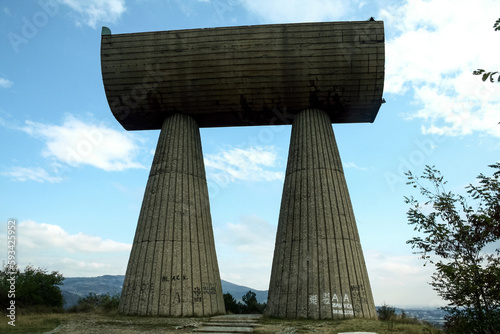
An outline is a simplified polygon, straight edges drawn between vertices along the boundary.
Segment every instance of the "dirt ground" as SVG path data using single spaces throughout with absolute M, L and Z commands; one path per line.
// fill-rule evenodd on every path
M 207 322 L 210 318 L 168 318 L 120 316 L 116 314 L 67 313 L 63 314 L 39 314 L 19 316 L 14 327 L 7 325 L 7 321 L 0 323 L 0 333 L 15 333 L 76 334 L 103 333 L 118 334 L 159 333 L 191 333 L 196 328 L 202 327 L 203 323 Z M 316 333 L 335 334 L 347 332 L 372 332 L 380 334 L 388 334 L 403 333 L 407 334 L 436 333 L 441 333 L 436 329 L 421 325 L 415 325 L 391 323 L 367 319 L 354 319 L 329 321 L 315 320 L 291 320 L 263 318 L 254 329 L 255 334 L 283 334 Z
M 203 322 L 210 318 L 169 318 L 113 317 L 98 315 L 86 315 L 81 317 L 77 314 L 63 322 L 57 327 L 51 331 L 45 333 L 50 334 L 64 334 L 68 333 L 77 334 L 100 333 L 121 334 L 146 333 L 190 333 L 194 329 L 201 326 Z

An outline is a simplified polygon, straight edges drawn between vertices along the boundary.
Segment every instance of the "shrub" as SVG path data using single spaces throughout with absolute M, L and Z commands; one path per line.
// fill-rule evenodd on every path
M 396 309 L 387 305 L 384 303 L 377 311 L 379 320 L 384 321 L 394 321 L 396 318 Z
M 23 273 L 17 268 L 5 268 L 0 271 L 0 301 L 1 307 L 5 310 L 8 306 L 11 300 L 15 300 L 15 304 L 19 309 L 28 310 L 32 310 L 36 313 L 58 311 L 62 311 L 63 304 L 64 300 L 60 289 L 58 285 L 61 285 L 64 278 L 61 274 L 56 271 L 49 273 L 46 269 L 27 266 Z M 11 291 L 11 283 L 15 281 L 15 289 Z M 14 294 L 13 298 L 8 297 Z M 15 293 L 10 292 L 15 290 Z
M 112 296 L 109 294 L 101 295 L 94 293 L 89 293 L 87 296 L 79 299 L 77 304 L 69 309 L 69 312 L 99 312 L 108 313 L 117 310 L 119 304 L 120 298 L 119 294 Z

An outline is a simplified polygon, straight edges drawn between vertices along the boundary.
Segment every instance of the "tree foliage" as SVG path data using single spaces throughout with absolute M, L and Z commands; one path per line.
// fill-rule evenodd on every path
M 500 75 L 498 71 L 492 72 L 493 71 L 487 72 L 483 69 L 479 69 L 474 71 L 473 70 L 473 75 L 482 75 L 482 81 L 486 81 L 489 79 L 490 82 L 493 83 L 495 82 L 495 78 L 497 75 L 497 82 L 500 82 Z
M 230 293 L 226 293 L 223 295 L 226 311 L 236 314 L 248 314 L 257 313 L 262 314 L 266 306 L 266 303 L 259 303 L 254 292 L 250 290 L 246 294 L 242 296 L 243 303 L 237 302 L 234 298 Z
M 103 294 L 89 293 L 88 295 L 78 300 L 77 304 L 69 309 L 70 312 L 108 312 L 117 311 L 119 305 L 120 299 L 120 295 L 117 294 L 112 296 L 108 293 L 109 294 Z
M 497 71 L 493 71 L 487 72 L 486 70 L 482 69 L 478 69 L 474 71 L 473 70 L 473 75 L 481 75 L 482 77 L 482 81 L 487 81 L 488 79 L 491 83 L 495 82 L 495 76 L 497 80 L 497 82 L 500 82 L 500 73 Z M 495 23 L 493 27 L 495 31 L 500 31 L 500 17 Z
M 500 17 L 495 23 L 493 27 L 495 31 L 499 31 L 500 29 Z
M 242 295 L 242 299 L 245 304 L 245 313 L 257 313 L 261 314 L 263 313 L 266 306 L 266 304 L 264 303 L 259 303 L 257 300 L 255 292 L 254 292 L 250 290 L 243 297 Z
M 223 296 L 226 311 L 234 314 L 238 314 L 242 313 L 242 309 L 243 305 L 241 302 L 237 302 L 234 298 L 230 293 L 224 293 Z
M 17 267 L 9 269 L 6 267 L 0 271 L 0 297 L 2 308 L 6 309 L 12 299 L 15 301 L 15 306 L 22 309 L 46 308 L 51 311 L 55 309 L 62 309 L 64 300 L 61 291 L 59 287 L 62 283 L 64 279 L 63 275 L 56 271 L 49 273 L 46 269 L 27 266 L 22 273 Z M 16 284 L 12 285 L 13 281 Z
M 423 204 L 413 197 L 405 197 L 405 203 L 410 205 L 407 215 L 410 223 L 419 234 L 408 241 L 427 263 L 434 264 L 436 268 L 431 284 L 441 297 L 450 303 L 445 309 L 449 312 L 446 320 L 449 333 L 500 333 L 500 251 L 498 242 L 500 238 L 500 163 L 489 166 L 496 170 L 491 177 L 479 175 L 477 184 L 467 186 L 467 196 L 458 195 L 445 190 L 446 182 L 440 172 L 433 167 L 427 166 L 421 179 L 408 172 L 409 184 L 418 189 L 425 199 Z M 420 183 L 422 179 L 431 184 L 427 187 Z

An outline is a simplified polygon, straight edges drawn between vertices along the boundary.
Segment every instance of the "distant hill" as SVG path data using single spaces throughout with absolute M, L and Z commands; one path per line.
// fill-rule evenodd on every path
M 258 301 L 258 302 L 262 303 L 267 302 L 268 295 L 268 291 L 266 290 L 258 290 L 243 286 L 238 285 L 222 280 L 221 281 L 222 285 L 222 289 L 224 293 L 230 293 L 237 301 L 241 301 L 242 300 L 242 296 L 244 295 L 250 290 L 256 293 L 256 297 Z
M 62 284 L 64 285 L 60 286 L 65 302 L 64 307 L 69 308 L 77 303 L 79 298 L 87 296 L 90 293 L 115 295 L 121 293 L 125 275 L 103 275 L 105 276 L 91 277 L 66 277 Z M 244 295 L 250 290 L 256 293 L 257 300 L 260 302 L 266 302 L 268 292 L 258 290 L 243 286 L 238 285 L 222 280 L 221 280 L 223 292 L 225 293 L 229 292 L 236 300 L 241 301 L 243 295 Z
M 124 275 L 103 275 L 105 276 L 91 277 L 68 277 L 64 279 L 63 284 L 60 288 L 65 301 L 64 306 L 65 308 L 69 308 L 72 306 L 77 304 L 79 298 L 87 296 L 90 293 L 94 293 L 102 295 L 107 294 L 113 295 L 120 294 L 122 289 L 124 279 Z

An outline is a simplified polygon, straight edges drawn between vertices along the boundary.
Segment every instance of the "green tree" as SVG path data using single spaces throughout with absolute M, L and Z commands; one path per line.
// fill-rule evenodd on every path
M 38 268 L 31 266 L 27 266 L 23 273 L 17 268 L 8 269 L 6 266 L 0 273 L 0 297 L 2 308 L 5 309 L 9 304 L 11 300 L 15 300 L 15 306 L 22 309 L 31 309 L 50 308 L 47 310 L 62 309 L 64 300 L 59 285 L 61 285 L 64 279 L 63 275 L 55 271 L 49 273 L 46 269 Z M 15 285 L 11 284 L 15 281 Z
M 245 313 L 263 313 L 266 306 L 266 304 L 257 302 L 256 293 L 250 290 L 243 297 L 242 295 L 242 300 L 245 304 Z
M 243 305 L 239 302 L 236 301 L 233 296 L 229 293 L 224 293 L 223 296 L 226 311 L 235 314 L 241 314 L 242 312 Z
M 421 179 L 407 172 L 409 184 L 418 189 L 425 200 L 422 204 L 412 196 L 405 198 L 405 203 L 410 205 L 407 215 L 409 222 L 420 235 L 412 238 L 408 242 L 425 261 L 435 265 L 436 271 L 433 275 L 431 285 L 444 300 L 448 301 L 446 323 L 447 330 L 451 333 L 500 333 L 500 249 L 495 249 L 500 239 L 500 163 L 489 166 L 495 170 L 492 176 L 479 175 L 477 184 L 467 186 L 467 196 L 461 196 L 445 190 L 446 182 L 440 172 L 433 167 L 427 166 Z M 431 184 L 427 187 L 420 183 L 422 179 Z
M 491 83 L 495 82 L 495 76 L 497 76 L 497 82 L 500 82 L 500 75 L 498 71 L 494 71 L 487 72 L 483 69 L 478 69 L 473 72 L 474 75 L 482 75 L 482 80 L 485 81 L 489 79 Z M 500 31 L 500 17 L 495 23 L 493 27 L 495 31 Z

